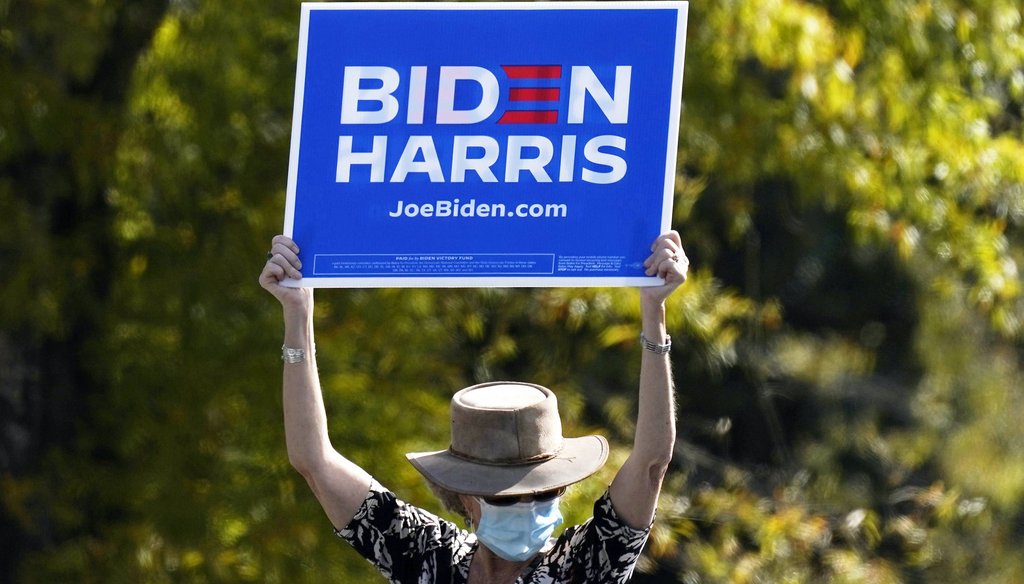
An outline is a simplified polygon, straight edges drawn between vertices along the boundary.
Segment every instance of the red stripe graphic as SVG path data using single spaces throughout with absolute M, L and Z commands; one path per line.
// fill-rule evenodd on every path
M 560 78 L 562 69 L 561 65 L 527 65 L 515 66 L 503 65 L 502 67 L 509 79 L 551 79 Z
M 558 110 L 524 110 L 516 111 L 506 111 L 498 121 L 498 124 L 557 124 Z
M 562 65 L 502 65 L 503 69 L 509 79 L 523 80 L 560 79 L 562 74 Z M 558 110 L 511 110 L 505 112 L 499 120 L 497 124 L 556 124 L 558 120 Z M 523 87 L 509 89 L 509 102 L 557 102 L 560 98 L 560 88 Z
M 558 101 L 560 98 L 560 88 L 510 88 L 509 100 L 515 102 L 543 102 Z

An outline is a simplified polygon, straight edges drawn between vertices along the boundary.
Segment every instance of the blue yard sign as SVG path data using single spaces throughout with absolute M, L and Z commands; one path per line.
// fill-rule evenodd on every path
M 284 232 L 300 245 L 304 286 L 335 287 L 474 286 L 593 286 L 658 284 L 658 279 L 644 276 L 642 263 L 653 240 L 670 226 L 680 105 L 687 2 L 552 2 L 540 3 L 303 3 Z

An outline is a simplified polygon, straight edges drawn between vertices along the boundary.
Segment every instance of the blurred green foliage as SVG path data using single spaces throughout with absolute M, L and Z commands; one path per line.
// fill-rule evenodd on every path
M 684 289 L 670 301 L 681 436 L 639 582 L 1024 582 L 1024 428 L 1020 336 L 1024 333 L 1020 266 L 1024 252 L 1024 11 L 1016 0 L 794 0 L 691 2 L 674 217 L 696 269 Z M 372 569 L 337 541 L 300 477 L 287 466 L 281 424 L 278 305 L 255 284 L 268 240 L 281 229 L 299 10 L 295 1 L 0 0 L 0 415 L 24 426 L 32 459 L 17 458 L 18 425 L 4 429 L 0 516 L 15 554 L 3 576 L 17 582 L 376 582 Z M 335 446 L 408 499 L 437 510 L 403 452 L 438 447 L 447 441 L 447 401 L 452 391 L 479 380 L 529 379 L 557 389 L 568 433 L 604 432 L 614 443 L 613 464 L 570 494 L 566 513 L 579 522 L 623 459 L 632 434 L 638 357 L 636 292 L 621 289 L 319 291 L 317 305 L 319 360 Z

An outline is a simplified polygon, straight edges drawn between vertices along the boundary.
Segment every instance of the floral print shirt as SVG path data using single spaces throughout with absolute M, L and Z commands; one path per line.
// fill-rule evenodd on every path
M 358 512 L 346 527 L 335 530 L 336 535 L 347 541 L 393 584 L 464 584 L 468 581 L 470 563 L 479 544 L 474 534 L 417 507 L 405 503 L 374 481 Z M 649 529 L 635 529 L 626 524 L 616 515 L 608 491 L 595 502 L 593 516 L 583 524 L 566 528 L 559 537 L 551 539 L 533 562 L 523 572 L 515 584 L 622 584 L 630 579 L 636 562 L 649 534 Z

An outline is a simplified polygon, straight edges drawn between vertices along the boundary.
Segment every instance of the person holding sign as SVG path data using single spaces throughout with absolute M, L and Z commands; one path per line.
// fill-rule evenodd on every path
M 671 340 L 666 332 L 665 299 L 685 281 L 689 264 L 675 231 L 657 237 L 644 264 L 647 275 L 663 278 L 664 285 L 640 288 L 642 317 L 639 407 L 633 450 L 604 495 L 595 502 L 593 516 L 581 525 L 569 527 L 557 538 L 550 537 L 561 521 L 558 502 L 566 487 L 591 475 L 605 464 L 609 444 L 601 436 L 563 437 L 554 394 L 546 387 L 520 382 L 491 382 L 468 387 L 453 395 L 451 406 L 451 445 L 447 450 L 406 455 L 449 510 L 464 517 L 472 532 L 400 500 L 364 470 L 335 450 L 328 437 L 326 417 L 315 360 L 312 289 L 284 287 L 282 280 L 302 278 L 297 244 L 285 236 L 276 236 L 258 282 L 282 303 L 285 323 L 283 393 L 287 449 L 290 463 L 303 475 L 341 538 L 347 541 L 394 583 L 510 584 L 627 583 L 649 534 L 662 482 L 671 459 L 675 437 L 674 400 L 669 358 Z

